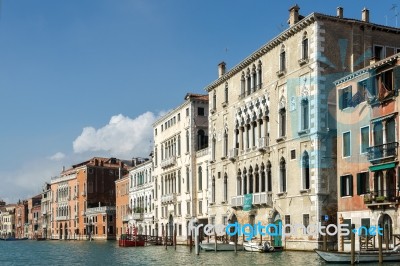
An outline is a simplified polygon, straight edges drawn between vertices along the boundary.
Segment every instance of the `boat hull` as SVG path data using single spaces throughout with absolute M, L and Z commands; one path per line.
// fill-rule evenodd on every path
M 231 244 L 226 244 L 218 243 L 217 246 L 217 251 L 235 251 L 235 245 Z M 208 243 L 206 244 L 200 244 L 200 246 L 203 250 L 208 251 L 215 251 L 215 243 Z M 241 251 L 244 249 L 243 246 L 238 244 L 237 247 L 237 251 Z
M 351 253 L 349 252 L 331 252 L 327 251 L 315 250 L 318 255 L 327 262 L 330 263 L 350 263 L 351 261 Z M 355 261 L 358 262 L 378 262 L 379 258 L 378 257 L 378 252 L 374 251 L 372 252 L 360 252 L 362 253 L 356 252 L 355 255 Z M 400 260 L 400 252 L 383 252 L 383 262 L 399 262 Z
M 122 247 L 136 247 L 145 246 L 145 241 L 140 241 L 126 240 L 120 239 L 119 242 L 119 246 Z

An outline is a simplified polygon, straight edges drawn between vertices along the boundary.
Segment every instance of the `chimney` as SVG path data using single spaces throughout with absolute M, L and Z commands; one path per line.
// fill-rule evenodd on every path
M 343 8 L 341 7 L 337 7 L 337 17 L 339 18 L 343 18 Z
M 226 67 L 226 63 L 224 62 L 222 62 L 218 64 L 218 78 L 219 78 L 225 74 Z
M 62 167 L 62 172 L 66 171 L 65 170 L 65 166 Z
M 299 12 L 298 12 L 300 8 L 299 7 L 297 4 L 293 6 L 289 9 L 289 20 L 288 22 L 290 27 L 297 23 L 299 20 Z
M 362 21 L 369 23 L 369 11 L 368 9 L 364 7 L 364 9 L 362 11 Z

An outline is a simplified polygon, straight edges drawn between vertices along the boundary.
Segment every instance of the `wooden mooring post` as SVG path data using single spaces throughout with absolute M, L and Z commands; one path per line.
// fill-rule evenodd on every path
M 215 247 L 214 248 L 216 253 L 217 251 L 217 237 L 215 228 L 214 227 L 214 231 L 215 243 Z
M 176 249 L 176 245 L 177 245 L 176 241 L 177 231 L 176 233 L 176 228 L 174 228 L 174 239 L 173 239 L 175 251 Z
M 351 233 L 351 264 L 353 265 L 355 262 L 355 234 L 351 232 L 350 235 Z
M 166 223 L 165 237 L 165 249 L 167 249 L 168 241 L 168 226 Z
M 383 262 L 383 258 L 382 243 L 382 235 L 378 233 L 378 251 L 379 249 L 378 254 L 378 262 L 381 263 Z

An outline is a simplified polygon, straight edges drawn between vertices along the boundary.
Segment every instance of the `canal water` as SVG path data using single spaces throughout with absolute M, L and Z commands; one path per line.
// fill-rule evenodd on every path
M 24 241 L 0 241 L 0 266 L 13 265 L 94 265 L 98 266 L 103 265 L 232 265 L 283 265 L 287 266 L 296 265 L 327 265 L 313 252 L 297 252 L 291 251 L 272 253 L 263 253 L 239 252 L 236 254 L 233 252 L 201 252 L 199 256 L 194 254 L 194 249 L 191 254 L 187 246 L 177 246 L 176 252 L 172 246 L 166 250 L 161 246 L 154 246 L 131 248 L 119 248 L 116 241 L 39 241 L 28 240 Z M 385 264 L 383 265 L 398 265 L 398 264 Z

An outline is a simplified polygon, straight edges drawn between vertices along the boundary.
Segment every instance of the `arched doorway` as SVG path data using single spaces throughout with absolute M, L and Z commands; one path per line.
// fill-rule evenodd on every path
M 388 214 L 384 213 L 380 216 L 380 217 L 378 221 L 378 226 L 381 228 L 383 228 L 383 240 L 382 238 L 383 244 L 390 243 L 392 239 L 392 220 L 390 216 Z M 388 248 L 387 246 L 386 248 Z
M 275 212 L 273 216 L 272 221 L 276 228 L 278 228 L 278 232 L 282 232 L 282 222 L 280 214 L 277 212 Z M 272 245 L 276 247 L 281 247 L 282 245 L 282 236 L 280 235 L 274 235 L 276 236 L 272 236 Z M 274 233 L 276 232 L 272 232 L 270 233 Z M 271 229 L 274 230 L 274 228 Z
M 61 222 L 59 225 L 59 239 L 62 240 L 63 238 L 62 239 L 63 235 L 63 227 Z
M 65 224 L 65 228 L 64 231 L 65 229 L 64 239 L 68 239 L 68 227 L 66 222 Z

